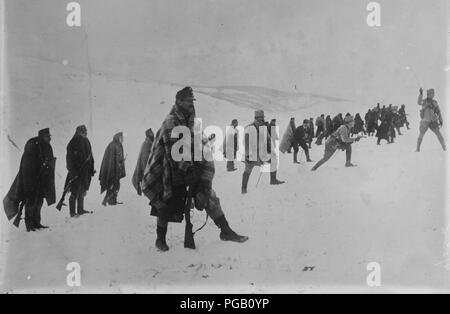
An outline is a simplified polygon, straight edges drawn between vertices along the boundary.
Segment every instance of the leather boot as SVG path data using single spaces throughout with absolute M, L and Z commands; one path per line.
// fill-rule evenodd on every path
M 242 181 L 241 194 L 247 194 L 247 188 L 250 175 L 251 174 L 249 174 L 245 172 L 243 174 Z
M 27 232 L 32 232 L 36 231 L 36 230 L 32 221 L 33 220 L 27 219 L 25 219 L 25 224 Z
M 271 178 L 270 183 L 272 185 L 280 185 L 285 183 L 285 181 L 281 181 L 277 179 L 276 174 L 277 176 L 277 171 L 275 171 L 270 173 Z
M 306 161 L 308 162 L 312 162 L 312 159 L 311 161 L 309 151 L 306 151 L 305 153 L 306 157 Z
M 246 236 L 242 236 L 233 231 L 229 226 L 229 225 L 224 215 L 223 215 L 218 218 L 214 220 L 215 224 L 219 227 L 221 231 L 220 234 L 220 239 L 223 241 L 230 241 L 240 243 L 242 243 L 250 239 Z
M 421 142 L 422 144 L 422 139 L 420 138 L 418 138 L 417 143 L 417 147 L 416 152 L 420 152 Z
M 75 217 L 76 215 L 76 210 L 75 212 L 76 204 L 76 199 L 74 195 L 72 193 L 69 199 L 69 205 L 70 217 Z
M 298 151 L 294 151 L 293 158 L 293 163 L 296 164 L 300 164 L 300 162 L 298 160 Z
M 92 212 L 85 211 L 84 208 L 84 197 L 80 196 L 78 199 L 77 206 L 77 211 L 79 216 L 86 214 L 90 214 Z
M 169 250 L 169 248 L 166 242 L 166 240 L 167 228 L 162 228 L 164 227 L 157 226 L 157 238 L 155 244 L 157 249 L 163 252 L 165 252 Z
M 119 205 L 124 203 L 117 200 L 118 192 L 119 191 L 115 191 L 113 197 L 113 202 L 114 204 L 112 205 Z

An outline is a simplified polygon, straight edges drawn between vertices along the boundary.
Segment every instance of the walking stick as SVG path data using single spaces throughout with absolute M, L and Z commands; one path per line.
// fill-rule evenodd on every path
M 260 171 L 259 177 L 257 182 L 256 187 L 257 188 L 260 181 L 262 175 L 262 171 Z

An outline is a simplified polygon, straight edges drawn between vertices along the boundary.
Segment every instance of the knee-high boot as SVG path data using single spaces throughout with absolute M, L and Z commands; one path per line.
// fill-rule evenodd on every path
M 243 194 L 247 194 L 247 188 L 250 175 L 246 172 L 243 173 L 242 182 L 241 193 Z

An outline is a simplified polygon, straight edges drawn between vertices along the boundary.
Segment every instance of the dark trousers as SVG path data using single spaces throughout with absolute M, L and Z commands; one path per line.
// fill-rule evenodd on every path
M 86 193 L 83 189 L 79 188 L 71 192 L 71 194 L 69 200 L 69 205 L 70 215 L 73 216 L 77 213 L 81 215 L 84 210 L 84 198 Z
M 27 200 L 25 204 L 25 222 L 27 227 L 36 228 L 40 226 L 41 224 L 41 211 L 43 204 L 43 200 L 44 198 L 37 193 L 36 194 L 28 199 Z
M 313 168 L 313 170 L 317 170 L 317 169 L 331 158 L 337 150 L 338 149 L 342 149 L 346 151 L 346 164 L 352 163 L 351 162 L 351 160 L 352 148 L 350 143 L 340 144 L 339 144 L 335 138 L 331 137 L 326 143 L 325 145 L 325 149 L 324 156 Z
M 233 171 L 235 169 L 234 162 L 233 160 L 228 160 L 227 163 L 227 170 L 229 171 Z
M 318 137 L 323 133 L 325 132 L 324 126 L 318 126 L 317 129 L 316 133 L 316 137 Z
M 299 147 L 301 147 L 304 151 L 308 161 L 309 159 L 309 149 L 307 144 L 305 143 L 307 142 L 304 142 L 300 143 L 294 143 L 293 146 L 294 150 L 294 154 L 293 159 L 294 163 L 298 162 L 297 156 L 298 158 Z

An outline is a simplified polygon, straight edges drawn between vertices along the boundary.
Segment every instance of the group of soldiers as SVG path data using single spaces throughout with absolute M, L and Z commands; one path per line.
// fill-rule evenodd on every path
M 132 181 L 138 195 L 144 195 L 150 200 L 151 214 L 157 217 L 157 236 L 155 244 L 159 251 L 169 250 L 166 240 L 168 223 L 191 219 L 188 214 L 193 207 L 205 211 L 213 220 L 220 230 L 220 240 L 241 243 L 247 241 L 249 237 L 240 235 L 231 229 L 220 204 L 220 200 L 213 188 L 215 169 L 214 162 L 204 158 L 199 161 L 195 160 L 193 147 L 189 159 L 175 160 L 172 155 L 173 145 L 184 137 L 172 138 L 172 132 L 176 127 L 185 126 L 194 134 L 196 116 L 194 104 L 195 99 L 192 88 L 186 87 L 176 94 L 175 103 L 156 134 L 149 128 L 145 133 L 145 140 L 141 147 Z M 309 152 L 314 136 L 319 146 L 325 138 L 324 157 L 310 170 L 315 171 L 333 156 L 338 149 L 346 151 L 346 167 L 354 167 L 351 161 L 352 145 L 363 137 L 360 133 L 373 135 L 376 129 L 378 139 L 392 140 L 394 129 L 400 134 L 400 128 L 405 124 L 409 130 L 404 104 L 398 111 L 391 106 L 382 108 L 378 106 L 366 113 L 365 124 L 358 113 L 355 117 L 348 113 L 344 118 L 341 113 L 333 118 L 322 115 L 316 119 L 316 131 L 312 119 L 305 119 L 300 127 L 296 127 L 293 117 L 280 143 L 279 151 L 285 153 L 294 149 L 294 163 L 298 163 L 299 146 L 304 150 L 307 161 L 312 162 Z M 54 176 L 56 159 L 52 153 L 50 129 L 39 130 L 38 136 L 31 139 L 26 143 L 18 174 L 3 202 L 8 219 L 20 222 L 23 208 L 25 208 L 25 223 L 27 231 L 49 228 L 41 224 L 41 210 L 44 198 L 49 206 L 56 203 Z M 84 207 L 84 200 L 95 172 L 92 149 L 85 125 L 78 126 L 74 135 L 67 146 L 66 163 L 68 173 L 65 182 L 63 196 L 56 208 L 61 209 L 66 193 L 70 192 L 69 205 L 70 216 L 75 217 L 89 213 Z M 270 123 L 266 122 L 264 111 L 256 109 L 253 122 L 245 127 L 245 169 L 242 176 L 241 192 L 246 195 L 249 178 L 254 168 L 270 164 L 270 185 L 278 185 L 286 183 L 277 179 L 278 162 L 275 143 L 279 135 L 274 133 L 277 121 L 273 118 Z M 99 175 L 101 193 L 106 192 L 102 205 L 118 205 L 117 197 L 120 187 L 120 180 L 126 176 L 123 146 L 123 132 L 116 133 L 105 151 Z M 443 122 L 441 114 L 432 89 L 427 91 L 427 98 L 423 100 L 423 92 L 421 88 L 418 103 L 422 107 L 420 131 L 417 147 L 418 152 L 424 135 L 429 128 L 436 134 L 445 151 L 445 142 L 439 130 Z M 235 118 L 226 132 L 223 153 L 227 160 L 227 170 L 231 172 L 237 170 L 234 163 L 238 149 L 238 122 Z M 203 149 L 212 149 L 209 138 L 203 137 L 201 144 Z M 257 145 L 253 147 L 251 143 L 251 135 L 256 135 Z M 195 248 L 193 238 L 184 247 Z M 263 150 L 267 156 L 263 158 Z
M 158 250 L 165 251 L 169 249 L 166 240 L 168 222 L 181 222 L 185 213 L 193 207 L 205 211 L 213 220 L 220 230 L 220 240 L 241 243 L 247 241 L 249 237 L 240 235 L 231 229 L 223 211 L 220 202 L 212 186 L 215 170 L 213 161 L 175 160 L 171 154 L 172 147 L 177 140 L 171 137 L 173 129 L 178 126 L 187 126 L 193 133 L 195 117 L 193 88 L 187 87 L 177 93 L 175 103 L 156 135 L 149 128 L 146 132 L 146 137 L 140 151 L 132 182 L 138 194 L 149 197 L 152 215 L 157 217 L 157 238 L 155 244 Z M 39 131 L 38 136 L 31 139 L 26 143 L 18 173 L 8 193 L 3 201 L 5 212 L 9 220 L 15 219 L 15 226 L 19 226 L 23 208 L 25 208 L 25 224 L 28 232 L 49 227 L 42 225 L 40 215 L 44 199 L 49 207 L 56 203 L 55 180 L 55 167 L 56 159 L 53 155 L 50 130 L 47 128 Z M 87 128 L 83 125 L 76 128 L 75 134 L 67 146 L 66 163 L 68 172 L 62 197 L 56 208 L 60 209 L 63 204 L 65 194 L 70 192 L 69 205 L 70 217 L 77 217 L 91 212 L 84 210 L 84 199 L 90 186 L 91 179 L 96 174 L 91 144 L 87 136 Z M 101 193 L 106 192 L 102 205 L 118 205 L 117 197 L 120 187 L 120 180 L 126 176 L 123 146 L 123 132 L 116 133 L 105 151 L 99 175 Z M 185 247 L 195 248 L 192 235 L 191 243 L 185 243 Z M 206 145 L 208 140 L 201 143 Z
M 363 119 L 358 112 L 354 117 L 348 112 L 344 117 L 341 112 L 332 118 L 323 114 L 316 118 L 315 123 L 313 118 L 303 120 L 302 125 L 296 127 L 295 118 L 291 118 L 280 144 L 279 151 L 283 153 L 293 153 L 293 164 L 299 164 L 298 157 L 299 148 L 303 149 L 307 162 L 312 162 L 309 151 L 312 147 L 313 138 L 316 138 L 315 144 L 320 146 L 325 139 L 325 148 L 324 157 L 313 166 L 312 171 L 316 170 L 333 156 L 338 149 L 346 151 L 346 167 L 356 167 L 351 161 L 352 149 L 351 144 L 367 136 L 377 136 L 377 146 L 383 139 L 390 143 L 394 143 L 395 134 L 402 135 L 401 128 L 406 126 L 409 131 L 410 127 L 406 112 L 405 105 L 383 107 L 378 103 L 376 107 L 368 110 Z M 437 136 L 445 152 L 446 149 L 445 142 L 440 132 L 443 122 L 442 116 L 438 104 L 434 99 L 435 93 L 434 89 L 427 90 L 427 98 L 423 100 L 423 92 L 421 88 L 418 103 L 422 107 L 421 114 L 420 133 L 417 143 L 416 151 L 420 153 L 420 148 L 424 134 L 430 128 Z M 277 121 L 273 119 L 270 124 L 264 121 L 264 112 L 259 110 L 255 112 L 255 121 L 245 128 L 245 144 L 246 148 L 245 163 L 245 168 L 242 179 L 242 194 L 246 194 L 249 177 L 254 166 L 265 164 L 259 158 L 257 162 L 248 160 L 248 128 L 253 127 L 257 128 L 275 126 Z M 224 142 L 224 154 L 227 159 L 227 170 L 231 172 L 236 170 L 234 162 L 238 148 L 238 121 L 234 119 L 226 134 Z M 281 184 L 286 182 L 276 179 L 276 168 L 269 159 L 271 167 L 271 184 Z M 229 147 L 233 148 L 234 154 L 227 154 Z M 268 139 L 268 144 L 272 141 Z
M 25 225 L 28 232 L 49 228 L 41 224 L 41 209 L 45 198 L 48 207 L 56 203 L 55 179 L 55 167 L 56 161 L 51 144 L 51 136 L 49 127 L 38 131 L 38 136 L 31 139 L 26 143 L 20 164 L 19 171 L 8 193 L 3 201 L 6 214 L 9 220 L 15 218 L 15 225 L 19 226 L 23 209 L 25 210 Z M 69 212 L 71 217 L 77 217 L 93 212 L 85 210 L 84 199 L 90 187 L 92 178 L 96 173 L 91 145 L 87 135 L 87 129 L 85 124 L 77 127 L 74 135 L 67 146 L 66 165 L 68 173 L 65 181 L 63 196 L 56 207 L 61 211 L 65 195 L 70 192 L 69 203 Z M 115 135 L 112 142 L 107 147 L 102 161 L 99 179 L 102 193 L 106 190 L 106 195 L 102 205 L 118 205 L 117 196 L 120 186 L 119 180 L 125 176 L 125 169 L 123 153 L 123 134 L 120 132 Z

